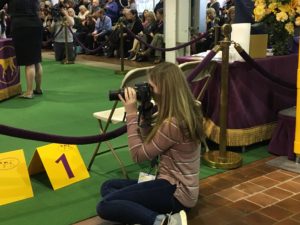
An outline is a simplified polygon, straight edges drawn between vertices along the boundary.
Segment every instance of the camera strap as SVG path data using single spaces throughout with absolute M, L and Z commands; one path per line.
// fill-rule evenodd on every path
M 139 114 L 138 119 L 138 125 L 140 125 L 140 121 L 141 117 L 142 117 L 144 121 L 144 125 L 147 126 L 151 126 L 152 117 L 154 106 L 152 102 L 150 101 L 145 101 L 147 102 L 142 102 L 140 106 L 139 104 L 138 110 Z
M 60 33 L 63 29 L 63 25 L 61 25 L 60 29 L 53 35 L 53 39 L 55 39 Z

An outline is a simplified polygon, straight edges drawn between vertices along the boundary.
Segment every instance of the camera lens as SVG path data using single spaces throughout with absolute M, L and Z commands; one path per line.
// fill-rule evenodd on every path
M 119 100 L 118 94 L 119 95 L 120 93 L 123 98 L 124 98 L 124 89 L 121 89 L 117 90 L 110 90 L 109 93 L 109 99 L 110 101 Z

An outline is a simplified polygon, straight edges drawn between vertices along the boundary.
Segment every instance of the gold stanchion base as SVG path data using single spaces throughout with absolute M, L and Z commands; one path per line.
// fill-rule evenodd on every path
M 129 70 L 122 70 L 124 71 L 120 70 L 116 70 L 118 71 L 115 71 L 115 74 L 121 75 L 125 75 Z
M 240 167 L 242 164 L 242 158 L 240 155 L 240 154 L 234 152 L 226 151 L 221 155 L 223 156 L 224 154 L 224 157 L 221 157 L 220 151 L 208 151 L 210 152 L 206 152 L 203 157 L 204 163 L 208 166 L 213 168 L 224 169 L 234 169 Z

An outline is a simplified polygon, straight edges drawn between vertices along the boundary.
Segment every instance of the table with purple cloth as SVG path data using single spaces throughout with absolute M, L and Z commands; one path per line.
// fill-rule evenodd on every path
M 296 105 L 296 82 L 298 54 L 283 56 L 275 56 L 254 60 L 273 76 L 294 86 L 294 88 L 287 87 L 278 82 L 271 81 L 253 68 L 248 63 L 237 61 L 229 64 L 228 110 L 227 129 L 227 146 L 245 146 L 262 141 L 271 139 L 272 133 L 277 125 L 277 115 L 279 111 Z M 219 100 L 220 102 L 220 90 L 221 62 L 218 62 L 203 99 L 202 98 L 203 111 L 205 118 L 205 123 L 204 125 L 205 133 L 210 140 L 219 143 L 219 135 L 220 129 L 219 125 L 220 109 Z M 198 57 L 184 56 L 177 58 L 178 63 L 182 63 L 201 59 Z M 196 97 L 195 89 L 199 89 L 195 83 L 192 88 Z
M 285 109 L 279 112 L 278 115 L 278 124 L 277 128 L 273 131 L 272 138 L 268 146 L 268 151 L 273 154 L 283 156 L 287 156 L 289 160 L 295 160 L 296 158 L 294 151 L 295 130 L 296 124 L 296 107 L 290 107 L 292 108 Z
M 14 48 L 12 44 L 12 40 L 10 39 L 0 39 L 0 101 L 21 93 L 20 74 L 20 70 L 16 63 L 16 58 Z

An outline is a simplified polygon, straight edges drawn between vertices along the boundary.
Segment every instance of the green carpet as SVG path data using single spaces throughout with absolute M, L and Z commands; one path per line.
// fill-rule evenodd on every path
M 75 136 L 83 136 L 94 135 L 98 133 L 98 123 L 92 116 L 93 112 L 111 108 L 112 104 L 108 99 L 108 90 L 117 89 L 121 82 L 123 76 L 114 74 L 114 70 L 96 68 L 77 64 L 71 65 L 62 65 L 56 62 L 48 60 L 43 62 L 44 73 L 43 84 L 44 96 L 37 96 L 32 100 L 26 100 L 15 97 L 0 103 L 0 110 L 1 114 L 0 123 L 20 128 L 60 135 Z M 96 215 L 95 207 L 99 199 L 99 191 L 101 183 L 110 178 L 121 178 L 122 174 L 116 160 L 109 153 L 97 157 L 90 172 L 90 178 L 55 191 L 53 191 L 45 173 L 30 178 L 33 187 L 34 197 L 32 198 L 9 204 L 0 207 L 0 225 L 14 225 L 24 224 L 31 225 L 67 225 Z M 21 139 L 0 135 L 0 153 L 18 149 L 24 149 L 26 161 L 28 165 L 36 148 L 49 143 Z M 140 165 L 133 164 L 126 149 L 118 151 L 120 156 L 125 162 L 127 171 L 131 178 L 136 178 L 140 170 L 148 171 L 147 163 Z M 248 150 L 242 154 L 245 164 L 269 156 L 265 145 Z M 95 148 L 96 144 L 78 146 L 83 159 L 87 165 Z M 223 172 L 223 170 L 212 169 L 202 165 L 200 179 Z M 111 141 L 115 144 L 125 144 L 127 140 L 126 135 Z M 24 88 L 24 75 L 21 76 L 22 82 Z

